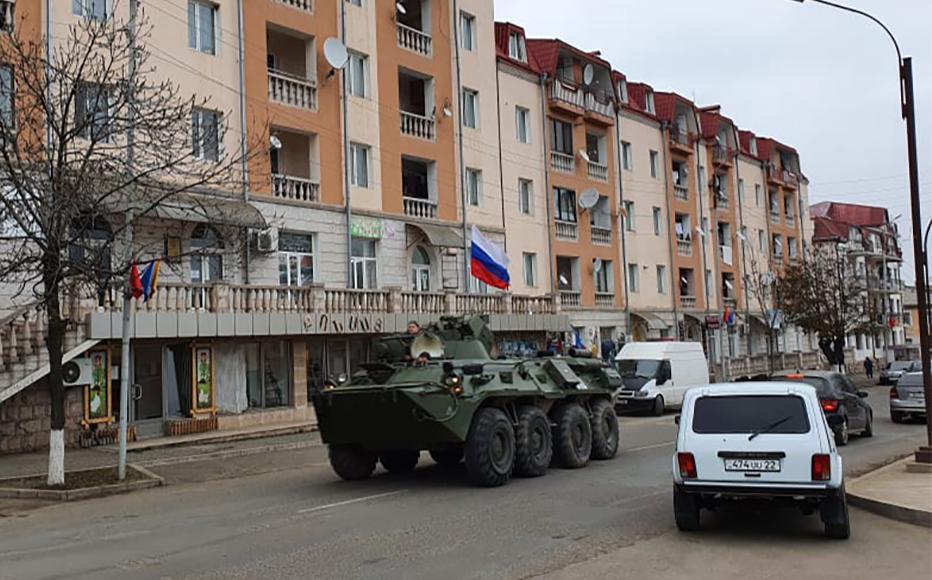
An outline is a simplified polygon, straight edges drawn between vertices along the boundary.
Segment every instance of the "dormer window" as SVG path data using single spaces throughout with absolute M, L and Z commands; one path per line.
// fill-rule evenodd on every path
M 624 103 L 628 103 L 628 94 L 626 80 L 622 79 L 618 81 L 617 88 L 618 95 L 620 100 Z
M 645 111 L 651 114 L 656 114 L 654 99 L 654 95 L 652 91 L 647 91 L 645 94 Z
M 758 156 L 758 151 L 756 138 L 752 137 L 750 140 L 750 153 L 755 156 Z
M 511 32 L 509 35 L 509 42 L 508 49 L 510 58 L 522 62 L 527 62 L 525 42 L 524 36 L 517 32 Z

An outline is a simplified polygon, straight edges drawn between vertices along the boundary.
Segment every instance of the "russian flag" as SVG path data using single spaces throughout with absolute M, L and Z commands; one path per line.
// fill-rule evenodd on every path
M 492 287 L 505 290 L 510 287 L 510 277 L 507 269 L 510 261 L 503 250 L 483 236 L 477 227 L 473 224 L 471 236 L 471 275 Z

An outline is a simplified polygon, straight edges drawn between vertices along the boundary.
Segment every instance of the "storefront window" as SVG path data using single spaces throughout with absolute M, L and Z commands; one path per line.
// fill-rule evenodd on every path
M 377 287 L 377 277 L 376 244 L 375 240 L 360 238 L 353 238 L 351 246 L 352 252 L 351 260 L 352 274 L 352 287 L 358 289 L 373 289 Z
M 249 408 L 271 408 L 289 405 L 291 400 L 291 366 L 290 343 L 283 341 L 252 343 L 246 345 L 246 373 Z
M 308 285 L 314 282 L 314 239 L 312 235 L 287 232 L 280 232 L 279 237 L 279 264 L 280 286 L 299 286 Z

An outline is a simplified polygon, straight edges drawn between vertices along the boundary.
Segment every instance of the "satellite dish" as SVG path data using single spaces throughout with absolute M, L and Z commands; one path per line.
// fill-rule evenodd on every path
M 271 148 L 274 150 L 279 150 L 283 148 L 283 144 L 280 138 L 276 135 L 272 134 L 269 139 Z
M 406 8 L 402 2 L 396 2 L 396 11 L 404 16 L 407 12 Z
M 332 37 L 324 41 L 323 51 L 325 59 L 330 66 L 334 69 L 343 69 L 348 61 L 348 54 L 346 46 L 338 38 Z
M 569 285 L 569 281 L 566 277 L 565 275 L 561 274 L 559 276 L 559 282 L 567 286 Z
M 600 195 L 596 189 L 591 188 L 582 192 L 578 201 L 578 205 L 584 209 L 589 209 L 593 207 L 598 203 Z
M 595 271 L 599 271 L 602 269 L 603 263 L 602 259 L 600 258 L 595 258 L 593 261 L 593 267 Z
M 578 152 L 578 156 L 584 161 L 588 164 L 590 162 L 590 158 L 588 154 L 584 149 L 580 149 Z
M 438 359 L 443 357 L 444 353 L 444 344 L 441 338 L 430 332 L 420 332 L 412 342 L 410 348 L 410 356 L 415 359 L 426 352 L 431 359 Z
M 594 79 L 594 66 L 590 63 L 586 64 L 583 70 L 583 82 L 586 86 L 591 85 Z
M 449 118 L 453 116 L 453 113 L 449 106 L 445 105 L 442 110 L 442 113 L 444 117 Z

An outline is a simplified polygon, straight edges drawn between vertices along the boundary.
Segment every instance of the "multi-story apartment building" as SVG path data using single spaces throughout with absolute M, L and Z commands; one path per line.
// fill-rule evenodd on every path
M 862 359 L 868 355 L 881 361 L 894 360 L 896 351 L 905 344 L 903 286 L 901 275 L 902 257 L 897 226 L 885 208 L 837 202 L 822 202 L 811 206 L 810 211 L 814 224 L 812 243 L 818 249 L 835 253 L 837 258 L 845 261 L 854 281 L 863 292 L 865 300 L 865 331 L 849 336 L 847 346 L 854 349 L 855 358 Z

